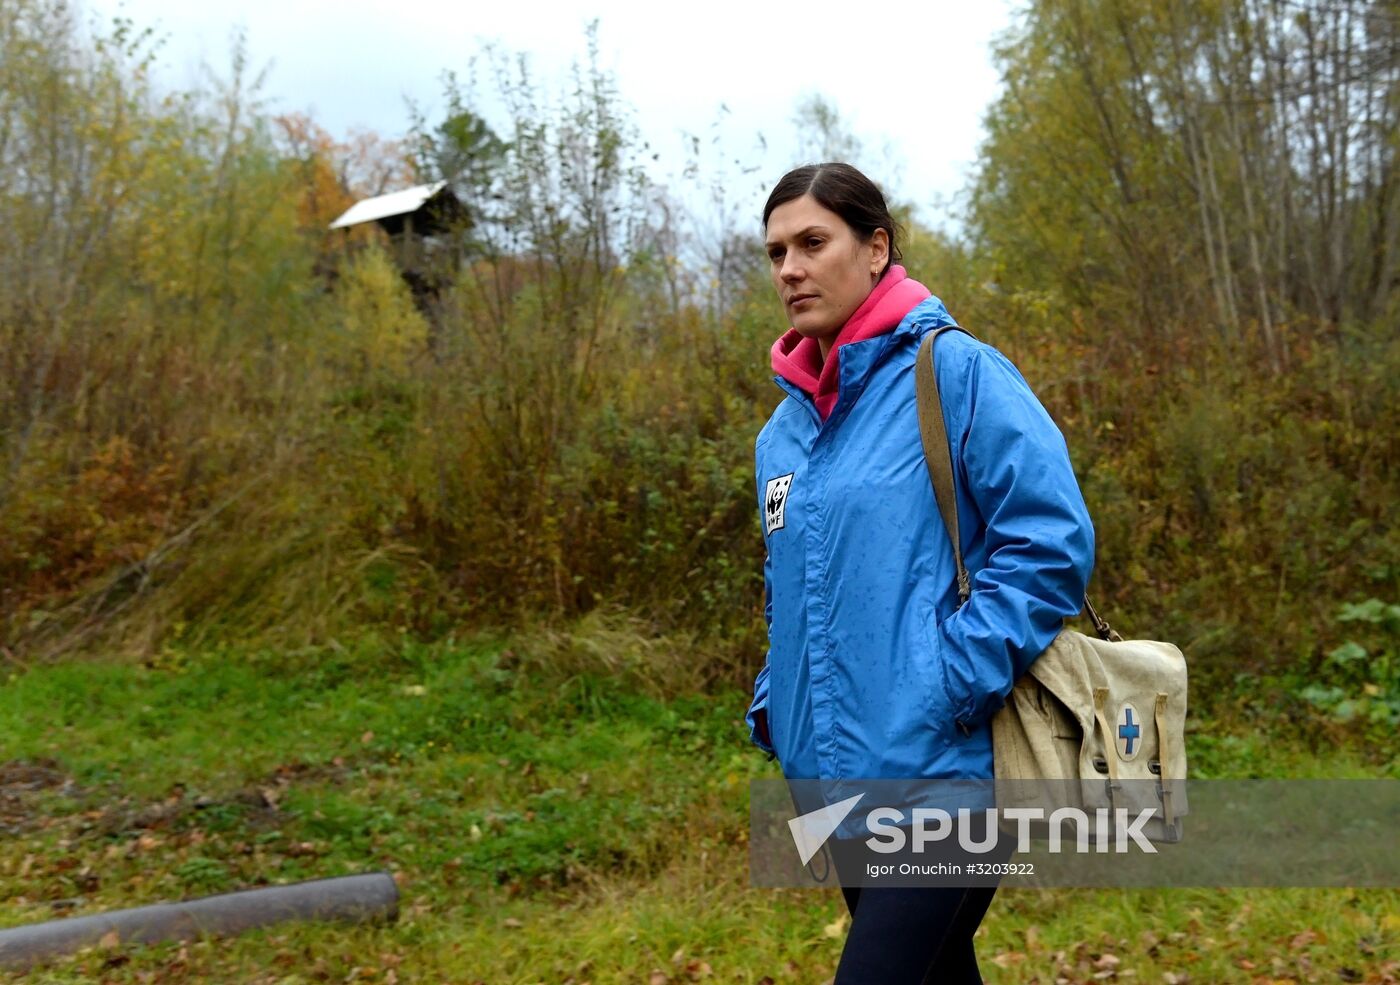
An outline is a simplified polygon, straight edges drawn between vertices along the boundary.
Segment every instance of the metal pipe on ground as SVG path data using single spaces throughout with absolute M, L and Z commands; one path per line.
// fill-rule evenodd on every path
M 281 922 L 311 920 L 358 922 L 393 921 L 397 916 L 398 890 L 392 876 L 386 871 L 222 894 L 183 902 L 152 905 L 70 918 L 0 930 L 0 968 L 24 968 L 45 959 L 71 953 L 99 943 L 113 933 L 120 943 L 150 943 L 197 938 L 202 935 L 231 935 Z

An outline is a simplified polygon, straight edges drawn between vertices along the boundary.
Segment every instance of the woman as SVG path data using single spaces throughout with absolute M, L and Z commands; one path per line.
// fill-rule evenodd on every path
M 792 327 L 772 346 L 772 365 L 787 394 L 756 441 L 757 488 L 767 551 L 765 582 L 770 647 L 748 715 L 752 742 L 777 757 L 788 779 L 989 779 L 994 775 L 989 721 L 1015 682 L 1081 605 L 1093 558 L 1092 526 L 1058 430 L 1015 368 L 995 350 L 956 330 L 939 336 L 936 369 L 955 472 L 964 558 L 974 580 L 971 599 L 959 608 L 953 554 L 934 499 L 918 431 L 914 355 L 924 334 L 953 322 L 943 304 L 898 265 L 897 227 L 877 186 L 850 165 L 831 163 L 799 168 L 782 177 L 767 201 L 762 218 L 772 280 Z M 971 941 L 995 888 L 854 888 L 842 888 L 853 917 L 835 983 L 981 982 Z

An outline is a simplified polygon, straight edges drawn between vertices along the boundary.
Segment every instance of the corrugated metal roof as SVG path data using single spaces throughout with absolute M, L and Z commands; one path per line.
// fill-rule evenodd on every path
M 393 216 L 414 212 L 447 185 L 446 180 L 418 186 L 360 201 L 347 210 L 328 227 L 336 229 Z

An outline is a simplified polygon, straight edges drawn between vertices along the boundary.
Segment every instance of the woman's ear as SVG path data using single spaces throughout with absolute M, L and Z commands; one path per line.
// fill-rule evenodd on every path
M 871 261 L 871 273 L 878 278 L 884 271 L 889 259 L 889 236 L 887 230 L 878 227 L 872 234 L 869 243 L 872 252 Z

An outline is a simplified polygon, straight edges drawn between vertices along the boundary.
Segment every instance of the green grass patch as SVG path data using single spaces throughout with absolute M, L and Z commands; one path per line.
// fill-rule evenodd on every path
M 739 691 L 664 699 L 640 695 L 626 680 L 584 672 L 550 675 L 491 641 L 433 646 L 375 643 L 292 653 L 226 651 L 170 656 L 152 665 L 68 662 L 12 676 L 0 689 L 0 926 L 297 880 L 385 869 L 401 882 L 401 916 L 394 926 L 282 926 L 230 940 L 89 952 L 36 970 L 31 981 L 346 981 L 581 982 L 648 981 L 821 982 L 833 972 L 844 936 L 843 907 L 833 891 L 768 891 L 747 886 L 747 781 L 778 770 L 747 744 Z M 997 982 L 1126 980 L 1229 981 L 1382 980 L 1396 966 L 1400 897 L 1392 891 L 1002 890 L 981 932 L 984 975 Z M 1373 776 L 1385 773 L 1363 747 L 1321 750 L 1268 733 L 1201 722 L 1189 737 L 1193 771 L 1204 776 Z

